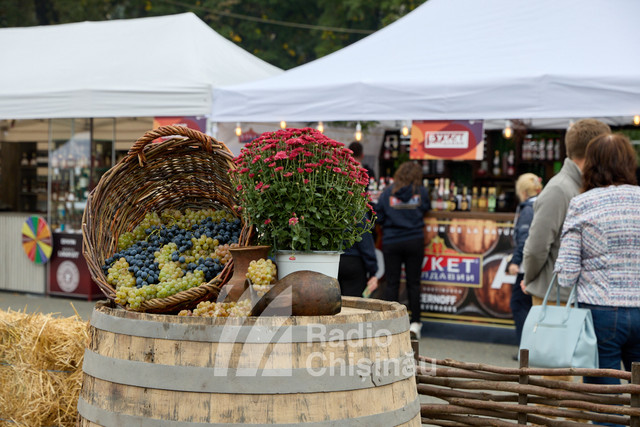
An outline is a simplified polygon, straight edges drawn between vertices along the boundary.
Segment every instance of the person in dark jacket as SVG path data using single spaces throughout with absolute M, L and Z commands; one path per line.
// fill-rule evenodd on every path
M 424 254 L 424 214 L 430 210 L 430 202 L 428 192 L 422 185 L 422 171 L 421 166 L 414 162 L 404 162 L 398 169 L 394 175 L 394 183 L 383 191 L 376 206 L 377 220 L 382 229 L 382 248 L 384 259 L 387 285 L 384 296 L 386 300 L 398 301 L 401 270 L 404 265 L 410 312 L 410 332 L 414 337 L 419 338 L 421 330 L 421 311 L 420 306 L 421 284 L 421 273 Z
M 342 296 L 350 296 L 361 297 L 366 287 L 370 293 L 378 287 L 378 279 L 376 275 L 378 270 L 378 266 L 373 236 L 369 231 L 362 234 L 362 240 L 356 243 L 341 254 L 339 267 L 338 278 L 341 290 Z
M 512 287 L 510 305 L 516 329 L 516 335 L 518 343 L 520 342 L 523 326 L 528 313 L 532 305 L 532 300 L 531 296 L 523 293 L 521 288 L 520 283 L 524 276 L 524 270 L 522 269 L 523 251 L 533 217 L 534 212 L 533 207 L 535 201 L 542 188 L 541 178 L 534 174 L 530 173 L 525 173 L 518 178 L 516 182 L 516 193 L 520 203 L 515 213 L 514 240 L 515 248 L 511 259 L 507 267 L 507 272 L 512 275 L 517 275 L 516 280 Z M 514 358 L 517 360 L 517 354 Z
M 365 168 L 370 179 L 375 179 L 375 174 L 373 169 L 368 165 L 363 163 L 364 155 L 364 149 L 361 143 L 357 141 L 354 141 L 349 144 L 348 148 L 353 152 L 353 158 L 361 164 Z

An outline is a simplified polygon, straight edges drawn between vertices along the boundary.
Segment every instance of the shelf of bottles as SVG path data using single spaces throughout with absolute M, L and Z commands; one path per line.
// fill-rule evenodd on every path
M 423 174 L 423 185 L 428 188 L 433 211 L 487 212 L 514 212 L 518 202 L 515 192 L 515 184 L 517 177 L 526 172 L 531 172 L 543 178 L 545 183 L 562 167 L 561 161 L 564 157 L 563 131 L 541 131 L 529 134 L 519 133 L 510 139 L 504 138 L 499 130 L 486 132 L 485 136 L 483 161 L 461 161 L 437 159 L 420 160 Z M 393 182 L 393 175 L 400 164 L 409 159 L 409 140 L 401 135 L 400 131 L 386 131 L 380 152 L 379 163 L 380 179 L 370 182 L 369 189 L 374 203 L 384 188 Z
M 18 195 L 18 210 L 26 212 L 35 212 L 42 213 L 46 212 L 47 195 L 46 156 L 46 150 L 40 150 L 39 144 L 35 143 L 24 143 L 20 145 L 21 149 L 19 171 L 17 178 L 19 184 Z

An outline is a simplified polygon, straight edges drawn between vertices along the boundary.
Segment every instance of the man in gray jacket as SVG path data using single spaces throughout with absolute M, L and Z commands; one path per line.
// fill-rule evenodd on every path
M 534 204 L 534 214 L 528 237 L 525 244 L 523 254 L 523 263 L 525 274 L 521 285 L 523 292 L 532 295 L 532 305 L 541 305 L 551 280 L 560 245 L 560 241 L 563 224 L 571 198 L 579 194 L 582 186 L 582 171 L 587 143 L 593 138 L 603 133 L 611 132 L 610 127 L 603 122 L 593 119 L 582 119 L 573 124 L 569 129 L 565 137 L 565 146 L 567 157 L 561 170 L 545 186 Z M 561 301 L 566 302 L 571 288 L 561 288 Z M 556 301 L 556 293 L 554 288 L 550 296 L 550 300 Z

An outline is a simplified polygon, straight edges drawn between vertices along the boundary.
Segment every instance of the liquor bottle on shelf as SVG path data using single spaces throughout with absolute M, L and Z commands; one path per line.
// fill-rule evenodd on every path
M 503 191 L 501 191 L 497 198 L 497 210 L 500 211 L 504 211 L 506 207 L 506 193 Z
M 496 188 L 491 186 L 488 190 L 487 201 L 487 208 L 489 212 L 495 212 L 497 199 L 496 201 Z
M 545 160 L 546 158 L 546 146 L 545 139 L 541 138 L 538 143 L 538 145 L 537 149 L 538 155 L 537 156 L 539 160 Z
M 378 191 L 382 192 L 386 187 L 385 177 L 381 177 L 379 181 L 378 187 Z
M 440 181 L 438 189 L 437 205 L 437 209 L 440 210 L 444 210 L 445 196 L 445 182 L 444 178 L 441 178 Z
M 560 141 L 559 139 L 555 139 L 554 146 L 554 160 L 560 160 L 561 156 L 561 150 Z
M 29 164 L 29 162 L 26 151 L 25 153 L 24 151 L 22 154 L 22 157 L 20 165 L 23 166 L 28 166 Z
M 436 174 L 441 175 L 444 173 L 444 167 L 445 165 L 444 160 L 440 159 L 439 159 L 437 160 L 436 161 Z
M 493 167 L 492 172 L 494 176 L 500 176 L 501 172 L 500 165 L 500 154 L 499 150 L 495 150 L 493 160 Z
M 392 141 L 391 152 L 391 159 L 395 159 L 394 160 L 398 158 L 399 150 L 399 144 L 397 138 Z
M 453 182 L 452 185 L 450 192 L 448 206 L 448 210 L 451 211 L 455 211 L 457 207 L 458 202 L 457 201 L 457 186 L 453 185 Z
M 428 160 L 422 160 L 422 174 L 425 175 L 429 175 L 431 171 L 430 165 L 430 161 Z
M 472 189 L 472 192 L 470 204 L 470 210 L 473 211 L 477 211 L 478 209 L 478 188 L 474 186 Z
M 391 158 L 391 152 L 390 143 L 388 139 L 384 142 L 384 149 L 383 154 L 382 156 L 384 160 L 390 160 Z
M 433 188 L 431 194 L 431 209 L 436 211 L 439 210 L 438 207 L 438 201 L 437 203 L 438 198 L 439 180 L 436 178 L 434 182 Z
M 536 140 L 532 138 L 529 144 L 529 161 L 533 161 L 537 160 L 537 140 Z
M 368 192 L 374 192 L 378 189 L 377 188 L 376 182 L 374 178 L 370 178 L 369 181 L 368 188 Z
M 549 138 L 547 141 L 546 146 L 546 156 L 547 160 L 553 160 L 554 158 L 554 146 L 553 139 Z
M 478 197 L 478 210 L 481 211 L 486 211 L 487 209 L 488 202 L 487 197 L 487 192 L 486 187 L 481 187 L 479 199 Z
M 447 211 L 449 210 L 450 184 L 450 182 L 449 178 L 445 178 L 443 188 L 443 203 L 441 209 Z
M 521 160 L 524 161 L 529 161 L 530 159 L 530 149 L 531 135 L 527 134 L 524 139 L 522 144 L 521 155 Z
M 472 198 L 466 186 L 464 186 L 463 189 L 463 193 L 462 210 L 465 211 L 471 211 L 472 202 Z
M 463 194 L 463 190 L 459 187 L 456 192 L 456 211 L 463 211 L 467 209 L 463 209 L 463 200 L 467 201 L 466 200 L 465 196 Z M 466 187 L 463 188 L 466 190 Z
M 514 165 L 515 159 L 515 155 L 513 150 L 510 150 L 507 156 L 507 168 L 506 172 L 508 176 L 513 176 L 515 173 L 515 169 Z

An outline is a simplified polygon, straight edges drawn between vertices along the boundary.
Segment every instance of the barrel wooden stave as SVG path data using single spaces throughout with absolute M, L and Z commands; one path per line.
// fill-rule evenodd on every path
M 376 418 L 384 425 L 420 425 L 419 404 L 414 376 L 376 376 L 380 383 L 370 387 L 350 388 L 354 383 L 353 374 L 345 379 L 340 375 L 319 378 L 319 382 L 330 390 L 299 390 L 308 386 L 290 377 L 277 378 L 283 388 L 279 391 L 266 389 L 248 393 L 226 392 L 233 377 L 221 375 L 208 382 L 209 392 L 166 390 L 174 385 L 146 386 L 120 383 L 95 377 L 85 372 L 80 404 L 81 426 L 104 425 L 96 414 L 103 414 L 102 421 L 128 422 L 143 417 L 151 422 L 180 423 L 235 424 L 269 424 L 292 425 L 308 423 L 315 426 L 342 420 L 360 420 L 369 425 L 376 425 Z M 178 340 L 136 335 L 136 328 L 132 328 L 130 334 L 108 331 L 95 327 L 92 320 L 90 345 L 87 354 L 87 370 L 95 370 L 100 375 L 113 376 L 113 372 L 99 373 L 103 361 L 114 362 L 124 372 L 141 366 L 145 369 L 166 366 L 168 370 L 179 369 L 223 368 L 231 371 L 254 368 L 264 372 L 293 367 L 312 386 L 315 380 L 305 376 L 304 370 L 328 370 L 336 360 L 347 360 L 347 369 L 362 360 L 385 362 L 405 361 L 411 356 L 406 309 L 400 304 L 346 297 L 342 303 L 348 313 L 335 316 L 289 317 L 282 325 L 305 328 L 312 324 L 348 329 L 358 324 L 379 326 L 389 324 L 395 332 L 376 340 L 373 336 L 334 342 L 278 342 L 272 343 L 250 342 L 212 342 L 208 339 Z M 225 319 L 190 318 L 134 313 L 100 307 L 96 309 L 103 314 L 136 322 L 142 320 L 186 325 L 191 330 L 205 331 L 209 328 L 253 326 L 268 326 L 275 318 Z M 236 378 L 233 384 L 248 381 L 243 387 L 251 387 L 253 379 Z M 141 382 L 163 380 L 156 378 L 141 378 Z M 274 385 L 273 378 L 259 379 Z M 120 381 L 127 382 L 130 377 L 126 375 Z M 196 383 L 198 375 L 190 375 Z

